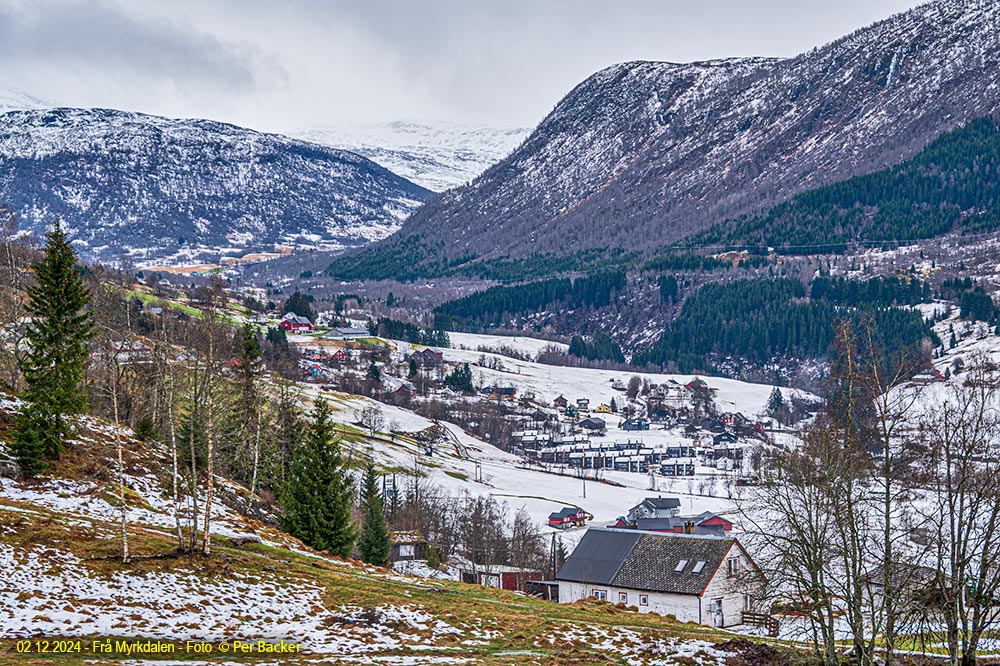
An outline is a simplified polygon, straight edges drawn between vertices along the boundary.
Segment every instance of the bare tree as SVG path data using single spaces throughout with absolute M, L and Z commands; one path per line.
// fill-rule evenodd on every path
M 995 367 L 978 358 L 967 373 L 964 382 L 947 395 L 924 418 L 921 431 L 927 443 L 929 473 L 932 479 L 926 533 L 932 535 L 933 555 L 928 564 L 935 573 L 936 599 L 940 600 L 940 615 L 945 627 L 949 660 L 952 665 L 973 666 L 984 633 L 998 621 L 995 600 L 1000 590 L 1000 464 L 995 451 L 995 443 L 1000 435 L 1000 404 L 996 389 L 998 377 Z

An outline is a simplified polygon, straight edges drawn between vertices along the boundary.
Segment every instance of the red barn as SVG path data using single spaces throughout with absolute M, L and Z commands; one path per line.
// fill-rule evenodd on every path
M 299 316 L 292 313 L 287 313 L 279 325 L 286 331 L 292 333 L 304 333 L 311 332 L 315 329 L 309 319 L 304 317 Z

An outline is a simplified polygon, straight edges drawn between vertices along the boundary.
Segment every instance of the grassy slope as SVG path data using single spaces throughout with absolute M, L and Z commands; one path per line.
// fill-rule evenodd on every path
M 265 543 L 236 545 L 224 535 L 213 536 L 213 556 L 178 554 L 156 482 L 132 485 L 129 502 L 136 515 L 151 516 L 144 524 L 130 524 L 131 564 L 120 563 L 119 525 L 107 506 L 115 501 L 109 463 L 114 447 L 99 425 L 85 433 L 53 470 L 53 478 L 36 485 L 0 480 L 0 568 L 9 567 L 0 577 L 0 664 L 77 664 L 121 661 L 122 656 L 16 654 L 17 638 L 92 638 L 119 637 L 179 640 L 206 635 L 212 640 L 270 638 L 303 641 L 312 654 L 282 659 L 281 663 L 357 663 L 353 656 L 380 663 L 585 664 L 668 664 L 722 666 L 726 656 L 710 646 L 729 637 L 723 633 L 597 602 L 566 607 L 507 592 L 453 582 L 415 578 L 315 553 L 272 528 L 239 515 L 216 524 L 260 536 Z M 166 468 L 159 455 L 132 441 L 126 465 L 139 479 L 152 470 Z M 239 659 L 227 654 L 227 661 L 275 662 L 273 656 L 251 655 Z
M 632 613 L 607 604 L 563 606 L 510 593 L 458 583 L 406 577 L 356 563 L 260 544 L 234 546 L 228 539 L 216 538 L 213 556 L 176 555 L 173 541 L 157 529 L 133 529 L 131 545 L 137 560 L 125 566 L 116 558 L 120 547 L 117 539 L 95 538 L 97 532 L 114 533 L 116 525 L 96 523 L 83 528 L 73 518 L 19 502 L 0 499 L 0 545 L 12 546 L 18 553 L 42 552 L 41 558 L 57 544 L 80 559 L 89 576 L 100 580 L 122 574 L 140 580 L 156 574 L 185 572 L 215 582 L 242 576 L 280 581 L 293 588 L 311 585 L 320 587 L 329 627 L 343 624 L 343 637 L 364 641 L 366 634 L 339 620 L 345 607 L 368 610 L 400 604 L 418 609 L 461 630 L 461 633 L 436 633 L 390 622 L 375 622 L 380 629 L 418 635 L 426 646 L 418 651 L 402 646 L 375 649 L 377 656 L 432 655 L 464 656 L 486 664 L 538 662 L 558 664 L 625 663 L 622 652 L 637 641 L 667 647 L 672 643 L 692 639 L 714 642 L 725 638 L 713 631 L 651 615 Z M 84 663 L 93 656 L 27 656 L 14 654 L 15 640 L 0 641 L 0 663 Z M 598 647 L 615 634 L 628 639 L 616 651 Z M 54 555 L 46 564 L 50 573 L 66 565 Z M 77 610 L 86 603 L 99 605 L 106 602 L 81 598 L 72 603 Z M 287 638 L 300 641 L 310 637 L 291 634 Z M 150 636 L 141 632 L 123 635 L 138 638 Z M 79 636 L 72 628 L 65 635 Z M 717 662 L 706 653 L 707 663 Z M 11 511 L 10 507 L 33 512 Z

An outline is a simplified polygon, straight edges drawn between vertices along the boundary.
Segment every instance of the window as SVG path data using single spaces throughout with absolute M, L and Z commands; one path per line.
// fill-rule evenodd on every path
M 748 594 L 743 594 L 743 611 L 749 612 L 753 611 L 753 601 L 752 597 Z
M 595 589 L 593 592 L 593 597 L 598 600 L 607 601 L 607 590 L 599 590 Z
M 619 592 L 618 599 L 619 603 L 626 604 L 628 603 L 628 594 L 625 592 Z
M 726 561 L 727 569 L 727 575 L 730 577 L 734 577 L 738 575 L 739 571 L 739 558 L 731 558 Z
M 674 570 L 675 572 L 679 573 L 683 571 L 687 564 L 688 560 L 684 559 L 681 559 L 677 565 Z
M 639 605 L 642 606 L 648 606 L 648 595 L 643 594 L 639 594 Z
M 413 558 L 415 555 L 415 549 L 413 544 L 401 544 L 399 547 L 399 557 L 404 558 Z
M 693 569 L 692 568 L 692 573 L 695 574 L 701 573 L 703 569 L 706 564 L 706 561 L 697 561 Z

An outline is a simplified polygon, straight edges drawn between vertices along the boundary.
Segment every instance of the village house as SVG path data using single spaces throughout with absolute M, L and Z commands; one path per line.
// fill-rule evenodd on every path
M 598 417 L 591 417 L 581 421 L 578 425 L 581 429 L 589 431 L 595 434 L 602 434 L 606 432 L 606 422 L 602 419 Z
M 491 400 L 499 400 L 512 401 L 516 400 L 517 393 L 517 389 L 513 387 L 508 387 L 488 386 L 483 389 L 483 393 Z
M 639 504 L 631 508 L 627 514 L 627 518 L 629 522 L 633 523 L 639 519 L 662 518 L 669 518 L 679 515 L 681 504 L 680 499 L 675 497 L 657 498 L 646 498 Z
M 620 429 L 627 431 L 641 431 L 650 429 L 650 422 L 644 418 L 631 418 L 621 422 Z
M 372 336 L 368 330 L 361 328 L 356 328 L 334 327 L 323 336 L 327 340 L 348 341 L 355 341 L 360 338 L 367 338 Z
M 945 382 L 946 379 L 939 369 L 933 369 L 927 372 L 918 374 L 913 376 L 912 381 L 917 384 L 929 384 L 939 382 Z
M 313 325 L 308 318 L 302 317 L 293 313 L 287 313 L 282 319 L 279 325 L 287 332 L 292 333 L 306 333 L 314 331 Z
M 410 355 L 409 360 L 413 360 L 419 367 L 430 368 L 440 367 L 443 363 L 443 352 L 428 347 L 420 350 L 415 351 Z
M 390 533 L 391 545 L 389 560 L 391 562 L 415 560 L 423 560 L 427 559 L 427 553 L 428 545 L 427 541 L 419 531 L 394 531 Z
M 743 624 L 743 611 L 752 611 L 754 591 L 766 585 L 766 579 L 737 539 L 683 534 L 667 534 L 600 528 L 590 528 L 555 577 L 559 584 L 559 603 L 572 603 L 588 597 L 636 607 L 639 611 L 673 615 L 680 621 L 723 627 Z
M 559 395 L 558 397 L 553 400 L 553 404 L 556 408 L 560 409 L 564 409 L 568 406 L 568 401 L 563 395 Z
M 666 533 L 720 536 L 728 536 L 733 527 L 731 522 L 711 512 L 704 512 L 696 516 L 671 516 L 659 518 L 638 518 L 630 521 L 622 516 L 613 526 L 618 529 L 635 529 L 643 531 Z
M 566 529 L 572 527 L 584 526 L 591 516 L 581 508 L 577 507 L 564 507 L 558 511 L 551 513 L 548 519 L 548 526 L 560 529 Z

